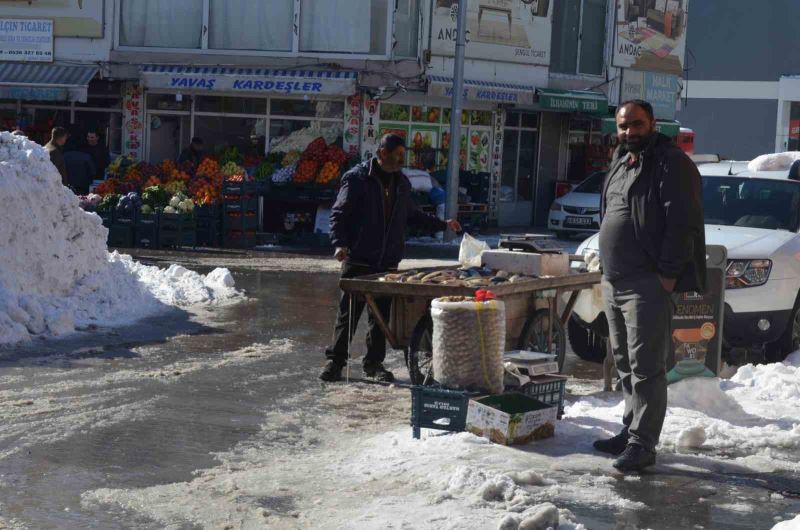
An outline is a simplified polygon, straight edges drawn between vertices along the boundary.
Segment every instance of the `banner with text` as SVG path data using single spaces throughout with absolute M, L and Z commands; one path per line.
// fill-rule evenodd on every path
M 654 5 L 644 0 L 618 0 L 613 61 L 613 66 L 682 75 L 686 42 L 687 17 L 689 0 L 655 0 Z
M 14 19 L 0 18 L 0 60 L 5 61 L 38 62 L 53 62 L 53 29 L 54 25 L 52 20 L 38 19 Z
M 549 65 L 550 57 L 551 24 L 552 8 L 550 0 L 474 0 L 468 3 L 467 22 L 467 43 L 465 54 L 466 59 L 481 59 L 493 61 L 540 65 Z M 457 0 L 433 0 L 431 27 L 431 51 L 434 55 L 447 56 L 454 56 L 457 31 L 457 16 L 459 4 Z
M 624 70 L 620 103 L 627 100 L 636 99 L 643 99 L 652 104 L 656 119 L 675 120 L 676 104 L 679 92 L 679 84 L 678 77 L 674 75 L 630 70 Z

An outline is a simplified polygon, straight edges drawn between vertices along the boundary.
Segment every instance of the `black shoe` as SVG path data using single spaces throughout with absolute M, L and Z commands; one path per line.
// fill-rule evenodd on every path
M 363 371 L 366 376 L 380 382 L 385 382 L 389 383 L 394 381 L 394 375 L 383 367 L 382 363 L 368 362 L 364 362 L 363 367 Z
M 328 360 L 319 376 L 322 381 L 331 382 L 336 382 L 341 380 L 342 372 L 344 365 L 333 360 Z
M 613 462 L 612 466 L 623 472 L 639 471 L 656 463 L 656 453 L 637 444 L 629 444 L 620 457 Z
M 596 440 L 593 444 L 593 446 L 596 450 L 616 456 L 621 455 L 625 450 L 628 444 L 628 435 L 625 433 L 621 433 L 609 439 Z

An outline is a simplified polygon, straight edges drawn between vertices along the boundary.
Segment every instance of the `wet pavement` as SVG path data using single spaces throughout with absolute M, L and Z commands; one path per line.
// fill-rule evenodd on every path
M 335 266 L 314 256 L 246 253 L 224 255 L 248 301 L 192 314 L 178 310 L 124 329 L 88 331 L 64 340 L 44 342 L 0 351 L 0 526 L 31 528 L 159 528 L 164 525 L 137 511 L 81 501 L 82 493 L 102 489 L 134 489 L 194 480 L 199 471 L 220 465 L 216 453 L 227 452 L 257 436 L 272 415 L 303 413 L 305 422 L 357 431 L 360 418 L 369 432 L 401 426 L 409 410 L 408 392 L 401 388 L 375 396 L 377 417 L 369 417 L 354 404 L 327 398 L 332 394 L 354 391 L 337 385 L 324 389 L 316 379 L 335 313 L 337 293 Z M 689 457 L 681 458 L 682 467 L 642 475 L 639 481 L 618 480 L 614 486 L 621 497 L 646 504 L 646 509 L 615 510 L 577 501 L 560 503 L 589 528 L 709 528 L 730 529 L 771 528 L 774 516 L 800 512 L 800 480 L 786 476 L 710 467 L 707 459 L 697 459 L 695 467 Z M 569 355 L 565 372 L 576 377 L 568 388 L 581 394 L 599 392 L 600 368 Z M 288 423 L 260 450 L 313 450 L 321 441 Z M 145 253 L 142 258 L 153 263 L 178 261 L 202 272 L 222 257 L 213 255 Z M 299 499 L 288 493 L 280 498 L 263 498 L 263 508 L 291 518 Z M 388 364 L 401 378 L 407 378 L 399 352 L 393 354 Z M 717 507 L 722 504 L 747 504 L 749 512 Z M 780 504 L 766 502 L 775 491 L 784 493 Z M 196 528 L 194 523 L 177 521 L 169 528 Z M 356 356 L 364 349 L 361 330 L 355 344 Z M 348 415 L 340 422 L 330 420 L 345 409 Z M 445 258 L 422 251 L 421 258 Z M 279 270 L 283 260 L 291 270 Z

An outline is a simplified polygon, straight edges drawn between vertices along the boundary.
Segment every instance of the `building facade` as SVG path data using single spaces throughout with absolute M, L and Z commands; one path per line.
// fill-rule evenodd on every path
M 153 162 L 176 157 L 195 135 L 211 146 L 236 149 L 253 156 L 300 149 L 320 135 L 355 156 L 370 157 L 381 134 L 391 131 L 407 137 L 410 166 L 431 170 L 446 186 L 446 173 L 456 16 L 460 4 L 454 0 L 177 0 L 169 2 L 126 0 L 60 0 L 43 5 L 13 0 L 0 5 L 0 39 L 28 44 L 35 37 L 41 45 L 19 44 L 16 54 L 0 52 L 0 117 L 5 127 L 21 126 L 40 141 L 53 124 L 70 126 L 79 138 L 86 128 L 100 129 L 111 150 Z M 622 97 L 655 98 L 664 129 L 673 129 L 686 37 L 688 0 L 470 0 L 467 7 L 468 35 L 460 162 L 463 174 L 460 184 L 472 202 L 486 203 L 491 221 L 499 226 L 544 226 L 558 183 L 577 183 L 608 164 L 608 134 L 614 131 L 611 113 Z
M 800 56 L 795 52 L 800 46 L 800 36 L 796 28 L 800 15 L 800 3 L 792 0 L 776 0 L 756 6 L 744 0 L 693 2 L 690 11 L 693 30 L 688 36 L 686 74 L 678 120 L 695 131 L 695 151 L 699 153 L 714 153 L 730 159 L 747 160 L 765 153 L 800 149 L 800 65 Z M 741 30 L 745 28 L 758 28 L 756 33 Z

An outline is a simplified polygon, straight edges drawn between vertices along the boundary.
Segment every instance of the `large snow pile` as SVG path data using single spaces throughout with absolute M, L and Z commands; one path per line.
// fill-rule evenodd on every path
M 35 336 L 58 336 L 92 324 L 116 325 L 137 320 L 165 309 L 169 305 L 185 306 L 236 297 L 233 279 L 227 269 L 217 269 L 205 277 L 174 265 L 165 271 L 134 262 L 129 256 L 108 253 L 106 248 L 107 230 L 97 215 L 84 212 L 79 206 L 77 197 L 61 184 L 60 176 L 42 147 L 22 137 L 3 132 L 0 136 L 0 280 L 0 345 L 27 340 Z

